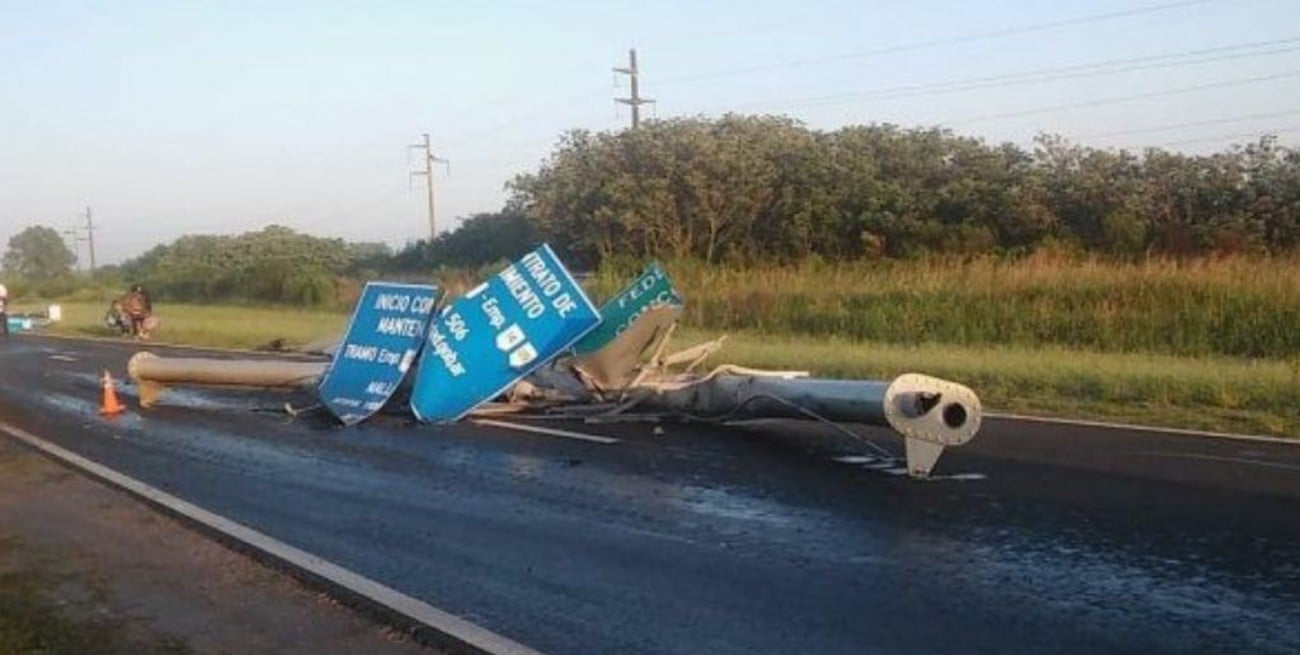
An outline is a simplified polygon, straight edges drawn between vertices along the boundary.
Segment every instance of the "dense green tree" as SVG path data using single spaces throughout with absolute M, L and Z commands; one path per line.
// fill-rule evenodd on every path
M 76 259 L 75 255 L 67 246 L 58 232 L 51 228 L 43 226 L 31 226 L 12 236 L 2 259 L 3 268 L 6 273 L 33 282 L 41 282 L 69 276 Z
M 1010 144 L 992 145 L 940 129 L 904 129 L 890 125 L 851 126 L 828 132 L 810 130 L 786 117 L 729 115 L 717 119 L 685 118 L 646 122 L 640 129 L 615 132 L 570 131 L 537 171 L 518 176 L 508 185 L 511 209 L 527 216 L 541 237 L 563 247 L 586 265 L 622 257 L 693 257 L 704 261 L 824 258 L 907 257 L 933 252 L 968 254 L 1028 252 L 1045 243 L 1072 243 L 1078 248 L 1125 257 L 1156 253 L 1180 256 L 1207 253 L 1287 251 L 1300 245 L 1300 153 L 1280 147 L 1273 138 L 1208 156 L 1192 156 L 1153 148 L 1142 153 L 1087 148 L 1053 136 L 1041 136 L 1031 152 Z
M 409 245 L 398 252 L 380 268 L 409 273 L 426 273 L 440 267 L 456 267 L 473 268 L 504 260 L 514 259 L 537 245 L 539 241 L 534 225 L 521 213 L 509 210 L 497 213 L 481 213 L 464 220 L 456 230 L 441 234 L 432 243 L 422 240 Z
M 122 265 L 122 274 L 131 281 L 145 284 L 160 299 L 196 301 L 235 300 L 321 305 L 337 302 L 337 280 L 367 251 L 348 247 L 342 240 L 312 237 L 281 226 L 271 226 L 262 230 L 234 236 L 216 235 L 194 235 L 182 237 L 171 244 L 158 246 Z

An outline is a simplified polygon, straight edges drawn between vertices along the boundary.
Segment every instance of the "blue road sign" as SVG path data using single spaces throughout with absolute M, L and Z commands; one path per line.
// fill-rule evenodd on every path
M 418 364 L 411 401 L 413 413 L 422 421 L 457 421 L 482 403 L 499 395 L 520 379 L 563 352 L 600 322 L 599 313 L 548 245 L 542 245 L 448 306 L 431 322 L 422 355 Z
M 33 327 L 33 323 L 32 319 L 24 317 L 15 317 L 11 316 L 6 319 L 9 331 L 14 333 L 27 330 L 31 330 Z
M 366 419 L 382 408 L 395 391 L 416 358 L 428 326 L 438 294 L 435 286 L 371 282 L 364 287 L 346 334 L 318 387 L 318 394 L 322 403 L 344 424 L 352 425 Z
M 651 263 L 641 275 L 602 306 L 599 311 L 603 322 L 574 345 L 574 352 L 580 355 L 591 353 L 610 343 L 635 322 L 637 318 L 650 309 L 663 305 L 681 307 L 684 303 L 669 277 L 658 263 Z

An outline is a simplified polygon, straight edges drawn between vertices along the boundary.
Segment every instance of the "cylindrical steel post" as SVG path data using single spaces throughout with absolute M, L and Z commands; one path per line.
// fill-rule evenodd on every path
M 906 374 L 889 381 L 840 380 L 748 375 L 722 375 L 691 381 L 655 383 L 642 388 L 651 392 L 642 405 L 706 417 L 732 419 L 771 418 L 808 418 L 809 413 L 833 421 L 877 425 L 892 428 L 905 438 L 909 472 L 922 477 L 927 475 L 944 447 L 964 444 L 974 436 L 981 424 L 982 410 L 978 397 L 967 387 L 948 381 L 917 374 Z
M 139 352 L 128 361 L 128 374 L 140 388 L 141 405 L 148 408 L 168 385 L 222 386 L 264 388 L 300 388 L 315 385 L 329 364 L 322 362 L 297 362 L 270 360 L 234 360 L 199 358 L 180 358 L 160 357 L 148 352 Z

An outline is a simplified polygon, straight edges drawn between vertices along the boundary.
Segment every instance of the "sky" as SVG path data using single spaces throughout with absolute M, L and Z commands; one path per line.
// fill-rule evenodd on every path
M 1090 2 L 983 0 L 658 0 L 654 2 L 549 0 L 475 1 L 115 1 L 2 0 L 0 18 L 0 245 L 29 225 L 66 230 L 84 266 L 88 248 L 71 230 L 92 207 L 97 264 L 115 263 L 187 234 L 234 234 L 277 224 L 322 236 L 401 245 L 429 235 L 423 180 L 408 175 L 422 163 L 412 145 L 428 132 L 437 155 L 451 162 L 435 171 L 439 230 L 451 229 L 465 216 L 501 208 L 510 178 L 536 170 L 565 130 L 618 130 L 629 124 L 629 111 L 612 100 L 628 93 L 626 78 L 611 71 L 637 49 L 644 118 L 755 113 L 789 115 L 818 130 L 865 123 L 947 127 L 960 134 L 1030 147 L 1036 134 L 1051 133 L 1091 146 L 1210 152 L 1272 132 L 1290 147 L 1300 142 L 1300 0 L 1094 0 Z

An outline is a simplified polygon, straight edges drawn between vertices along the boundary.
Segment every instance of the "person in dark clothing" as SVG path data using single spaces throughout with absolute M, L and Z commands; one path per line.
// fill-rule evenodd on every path
M 104 317 L 104 322 L 105 326 L 115 331 L 120 335 L 126 335 L 130 334 L 131 328 L 129 320 L 126 316 L 122 308 L 122 298 L 114 298 Z

